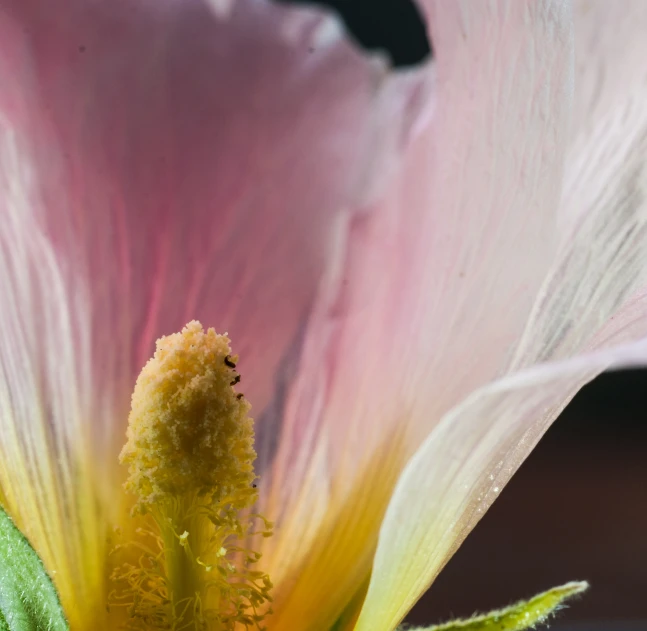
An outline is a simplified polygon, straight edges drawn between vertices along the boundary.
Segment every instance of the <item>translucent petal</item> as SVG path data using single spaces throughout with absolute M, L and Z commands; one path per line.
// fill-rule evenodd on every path
M 93 454 L 89 422 L 97 410 L 90 401 L 89 312 L 85 296 L 71 291 L 67 276 L 34 216 L 40 208 L 33 174 L 13 130 L 0 118 L 0 292 L 3 298 L 0 315 L 0 500 L 40 555 L 58 587 L 73 628 L 85 617 L 104 609 L 107 535 L 101 482 L 92 464 Z
M 382 525 L 369 588 L 355 631 L 376 631 L 393 629 L 427 588 L 470 531 L 483 515 L 550 424 L 582 385 L 608 367 L 637 365 L 647 361 L 647 337 L 640 341 L 552 364 L 544 364 L 509 376 L 477 391 L 443 418 L 406 466 L 397 484 Z
M 516 367 L 553 359 L 565 358 L 584 349 L 591 337 L 631 295 L 647 282 L 647 86 L 647 45 L 644 35 L 647 29 L 647 4 L 639 2 L 608 3 L 601 1 L 575 3 L 576 74 L 573 137 L 567 156 L 564 191 L 559 209 L 560 247 L 553 266 L 539 295 L 514 363 Z
M 233 4 L 183 1 L 0 0 L 0 118 L 2 134 L 0 185 L 4 298 L 0 315 L 3 402 L 0 480 L 4 501 L 57 578 L 63 597 L 78 597 L 77 619 L 104 609 L 96 600 L 105 594 L 106 525 L 117 522 L 119 486 L 115 469 L 134 379 L 159 335 L 179 330 L 192 317 L 229 332 L 240 355 L 245 390 L 259 418 L 260 454 L 270 460 L 276 420 L 281 417 L 283 383 L 299 350 L 337 226 L 351 207 L 372 202 L 388 180 L 423 113 L 429 73 L 392 74 L 381 57 L 368 58 L 343 39 L 337 22 L 320 10 L 282 6 L 269 1 L 241 0 Z
M 336 246 L 304 335 L 304 346 L 295 381 L 287 392 L 282 432 L 266 500 L 269 513 L 279 517 L 276 535 L 268 544 L 266 559 L 278 584 L 274 623 L 278 629 L 304 625 L 302 612 L 310 605 L 319 611 L 316 624 L 333 623 L 344 599 L 351 599 L 368 575 L 379 519 L 360 537 L 352 539 L 347 527 L 347 508 L 351 498 L 360 497 L 357 512 L 378 504 L 405 461 L 446 410 L 475 388 L 500 373 L 523 328 L 534 296 L 552 259 L 555 217 L 570 92 L 570 16 L 551 4 L 513 3 L 507 11 L 493 3 L 437 3 L 430 24 L 437 58 L 433 117 L 412 146 L 395 183 L 383 199 L 347 215 L 338 223 Z M 338 519 L 339 526 L 329 545 L 341 554 L 318 554 L 319 535 Z M 379 475 L 367 481 L 364 473 L 372 462 L 379 462 Z M 358 559 L 362 571 L 346 567 L 338 557 Z M 303 600 L 306 594 L 326 593 L 326 599 Z M 289 586 L 299 576 L 299 597 Z
M 33 167 L 45 200 L 44 228 L 60 256 L 73 266 L 89 289 L 92 305 L 94 353 L 104 381 L 118 392 L 125 407 L 134 376 L 150 353 L 156 336 L 178 330 L 193 317 L 230 334 L 240 352 L 247 393 L 259 415 L 273 399 L 282 365 L 302 342 L 302 331 L 317 290 L 335 223 L 349 205 L 372 198 L 395 163 L 417 115 L 418 94 L 423 87 L 415 75 L 398 81 L 397 90 L 383 59 L 365 57 L 344 40 L 338 23 L 318 9 L 284 7 L 268 1 L 241 0 L 225 10 L 219 3 L 213 10 L 200 0 L 151 2 L 123 0 L 89 3 L 82 0 L 1 0 L 3 40 L 11 42 L 0 59 L 3 89 L 0 108 L 29 146 Z

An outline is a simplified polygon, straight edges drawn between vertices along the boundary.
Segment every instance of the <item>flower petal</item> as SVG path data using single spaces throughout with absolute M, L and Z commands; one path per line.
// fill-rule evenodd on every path
M 2 0 L 4 27 L 13 43 L 4 54 L 2 108 L 14 128 L 29 141 L 36 177 L 46 200 L 45 231 L 55 244 L 57 255 L 72 265 L 91 291 L 95 353 L 105 384 L 113 384 L 126 405 L 133 378 L 150 353 L 156 336 L 178 330 L 193 317 L 230 333 L 241 359 L 247 394 L 260 413 L 274 396 L 274 377 L 293 347 L 300 346 L 302 329 L 319 282 L 336 216 L 358 199 L 370 199 L 375 184 L 396 157 L 413 121 L 418 82 L 403 92 L 390 89 L 390 74 L 383 60 L 366 58 L 343 39 L 338 22 L 317 9 L 283 7 L 269 1 L 242 0 L 228 8 L 217 2 L 213 10 L 201 0 L 154 2 L 122 0 L 88 3 L 82 0 Z
M 96 506 L 103 505 L 102 485 L 92 466 L 91 425 L 87 424 L 95 411 L 88 401 L 90 365 L 88 331 L 90 310 L 84 296 L 70 291 L 67 272 L 60 265 L 35 216 L 41 209 L 34 186 L 33 173 L 14 132 L 0 116 L 0 291 L 2 298 L 0 317 L 0 500 L 40 555 L 55 581 L 72 625 L 104 608 L 107 531 Z
M 607 368 L 644 364 L 647 360 L 647 336 L 638 342 L 551 364 L 544 364 L 506 377 L 473 393 L 467 400 L 444 417 L 408 463 L 398 482 L 382 525 L 369 588 L 355 631 L 386 631 L 395 628 L 407 612 L 428 587 L 559 413 L 582 385 Z M 642 329 L 647 329 L 647 318 L 642 317 Z
M 276 534 L 268 544 L 267 561 L 278 584 L 274 627 L 291 629 L 302 623 L 304 610 L 318 606 L 317 624 L 331 623 L 368 576 L 379 523 L 354 538 L 347 514 L 352 498 L 360 498 L 356 511 L 381 505 L 404 462 L 448 409 L 474 388 L 499 375 L 523 329 L 534 296 L 553 258 L 552 239 L 568 113 L 570 81 L 570 15 L 552 3 L 436 3 L 431 14 L 432 41 L 437 55 L 433 118 L 411 147 L 396 183 L 379 203 L 371 204 L 339 221 L 337 244 L 309 322 L 296 380 L 288 393 L 282 434 L 270 483 L 269 514 L 280 516 Z M 326 532 L 335 523 L 336 534 L 325 541 L 340 554 L 320 553 L 319 532 Z M 298 577 L 299 596 L 290 586 Z M 316 594 L 326 594 L 324 610 Z
M 523 340 L 517 351 L 514 367 L 526 366 L 536 362 L 565 358 L 583 350 L 591 338 L 632 294 L 647 282 L 647 87 L 647 46 L 644 35 L 647 28 L 647 5 L 640 1 L 613 3 L 598 1 L 576 3 L 576 83 L 573 139 L 567 156 L 564 192 L 559 209 L 559 221 L 562 240 L 556 260 L 537 300 Z
M 55 572 L 63 596 L 79 598 L 78 618 L 103 609 L 93 598 L 103 596 L 107 545 L 102 518 L 119 487 L 114 469 L 135 374 L 150 355 L 154 339 L 196 317 L 231 334 L 240 359 L 246 393 L 269 420 L 260 419 L 259 433 L 272 439 L 272 400 L 280 398 L 282 365 L 298 353 L 320 279 L 326 267 L 332 231 L 351 206 L 373 201 L 415 128 L 429 75 L 414 73 L 395 77 L 380 57 L 367 58 L 342 38 L 338 22 L 318 9 L 282 7 L 268 0 L 241 0 L 233 4 L 135 0 L 0 0 L 0 115 L 4 158 L 0 170 L 5 294 L 0 315 L 5 396 L 0 481 L 6 503 L 48 565 Z M 87 538 L 93 551 L 84 557 L 76 547 Z

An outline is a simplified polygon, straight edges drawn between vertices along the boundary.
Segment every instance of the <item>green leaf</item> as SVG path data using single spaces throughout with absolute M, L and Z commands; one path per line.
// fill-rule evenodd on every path
M 566 600 L 585 591 L 588 587 L 587 582 L 571 582 L 542 593 L 527 601 L 521 601 L 505 608 L 480 615 L 467 619 L 458 619 L 439 625 L 423 628 L 410 629 L 407 631 L 521 631 L 545 622 L 550 616 L 563 607 Z
M 0 506 L 0 631 L 68 631 L 69 628 L 55 588 L 40 558 L 4 510 Z

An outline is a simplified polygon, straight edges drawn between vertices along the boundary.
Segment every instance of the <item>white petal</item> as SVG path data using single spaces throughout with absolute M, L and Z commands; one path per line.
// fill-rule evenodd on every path
M 575 16 L 576 68 L 574 131 L 566 162 L 564 194 L 559 208 L 559 224 L 562 241 L 557 258 L 538 298 L 514 363 L 515 367 L 567 357 L 584 349 L 591 338 L 629 297 L 647 282 L 647 105 L 647 3 L 640 1 L 610 2 L 596 0 L 577 3 Z
M 395 628 L 411 607 L 428 587 L 467 535 L 479 520 L 555 418 L 582 385 L 608 367 L 639 365 L 647 362 L 647 337 L 641 341 L 558 363 L 541 365 L 509 376 L 478 391 L 444 417 L 406 466 L 398 482 L 382 525 L 369 588 L 355 631 L 389 631 Z M 642 328 L 647 327 L 647 319 L 642 317 Z

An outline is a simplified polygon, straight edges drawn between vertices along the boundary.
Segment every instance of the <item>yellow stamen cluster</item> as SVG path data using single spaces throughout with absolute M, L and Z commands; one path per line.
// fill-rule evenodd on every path
M 210 329 L 205 333 L 199 322 L 192 321 L 181 332 L 158 339 L 154 357 L 147 363 L 137 380 L 133 394 L 126 444 L 121 453 L 121 462 L 130 466 L 126 489 L 139 497 L 138 507 L 143 513 L 152 505 L 190 493 L 209 494 L 215 502 L 226 496 L 253 501 L 255 494 L 252 487 L 254 476 L 253 462 L 255 458 L 253 421 L 248 416 L 250 404 L 232 388 L 238 377 L 234 369 L 237 357 L 231 357 L 228 338 Z
M 253 422 L 248 416 L 250 404 L 233 388 L 241 378 L 235 371 L 237 357 L 231 355 L 228 338 L 210 329 L 205 332 L 199 322 L 192 321 L 179 333 L 159 339 L 155 354 L 141 372 L 134 389 L 126 444 L 121 453 L 121 462 L 128 465 L 129 476 L 124 487 L 137 496 L 134 515 L 144 515 L 153 528 L 141 529 L 147 540 L 130 544 L 143 552 L 137 564 L 125 564 L 115 570 L 113 578 L 123 586 L 114 595 L 113 603 L 126 605 L 131 619 L 130 629 L 193 629 L 226 631 L 239 624 L 258 627 L 266 612 L 271 584 L 267 575 L 249 568 L 260 559 L 260 554 L 245 548 L 246 539 L 255 534 L 270 535 L 271 525 L 263 517 L 248 512 L 257 499 L 253 462 L 255 458 Z M 260 533 L 253 532 L 253 523 L 260 520 L 263 525 Z

